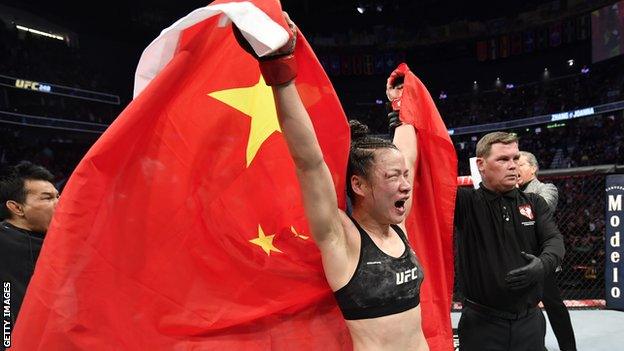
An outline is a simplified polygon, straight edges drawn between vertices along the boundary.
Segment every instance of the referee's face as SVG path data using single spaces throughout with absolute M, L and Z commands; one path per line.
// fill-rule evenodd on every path
M 490 190 L 501 193 L 509 191 L 516 187 L 517 181 L 517 162 L 520 156 L 517 143 L 506 144 L 500 143 L 491 144 L 491 148 L 489 156 L 477 159 L 477 164 L 482 175 L 484 185 Z

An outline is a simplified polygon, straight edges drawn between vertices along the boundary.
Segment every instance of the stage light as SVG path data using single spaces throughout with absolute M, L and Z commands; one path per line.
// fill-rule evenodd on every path
M 365 8 L 363 6 L 360 6 L 356 7 L 357 12 L 361 14 L 363 14 L 365 12 Z
M 376 6 L 376 11 L 378 12 L 382 12 L 383 10 L 383 5 L 379 4 Z
M 506 89 L 513 89 L 515 88 L 514 84 L 509 83 L 507 84 L 506 85 Z
M 581 73 L 583 74 L 587 74 L 591 71 L 590 70 L 587 66 L 583 66 L 582 70 L 581 68 Z
M 439 97 L 440 100 L 443 100 L 447 98 L 448 97 L 446 93 L 443 91 L 441 91 Z
M 383 103 L 384 102 L 380 99 L 376 99 L 375 103 L 378 105 L 382 105 Z
M 62 41 L 65 39 L 63 36 L 57 34 L 49 33 L 31 28 L 19 25 L 16 25 L 16 29 L 24 31 L 34 34 L 50 38 L 55 39 Z
M 542 76 L 544 80 L 546 80 L 550 78 L 550 74 L 548 68 L 545 68 L 543 72 L 543 75 Z
M 569 59 L 567 62 L 568 66 L 570 67 L 574 66 L 575 63 L 574 59 Z

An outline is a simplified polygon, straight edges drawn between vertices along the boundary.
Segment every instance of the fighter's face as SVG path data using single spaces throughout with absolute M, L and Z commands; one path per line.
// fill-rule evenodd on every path
M 531 165 L 528 161 L 527 156 L 520 156 L 517 163 L 518 179 L 518 185 L 522 185 L 530 181 L 535 178 L 535 174 L 537 170 L 537 167 Z
M 477 159 L 477 165 L 482 176 L 484 185 L 489 189 L 500 193 L 512 190 L 517 185 L 517 162 L 519 158 L 519 151 L 517 143 L 504 144 L 502 143 L 496 143 L 491 145 L 490 154 L 486 157 L 481 157 Z
M 375 152 L 375 161 L 372 167 L 369 178 L 370 190 L 367 199 L 371 204 L 371 208 L 374 214 L 382 223 L 395 224 L 401 223 L 405 218 L 406 212 L 406 202 L 409 198 L 411 194 L 412 186 L 409 181 L 409 171 L 404 157 L 399 150 L 391 149 L 383 149 Z

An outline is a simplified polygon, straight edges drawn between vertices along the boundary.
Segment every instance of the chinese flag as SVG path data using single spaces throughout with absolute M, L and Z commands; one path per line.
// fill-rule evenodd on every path
M 279 128 L 271 88 L 264 84 L 256 60 L 240 48 L 226 19 L 252 21 L 252 35 L 269 35 L 275 25 L 259 23 L 258 15 L 250 15 L 249 3 L 216 2 L 207 7 L 202 20 L 182 30 L 166 65 L 106 131 L 81 161 L 64 190 L 13 334 L 13 350 L 338 350 L 349 349 L 351 342 L 343 320 L 324 277 L 319 252 L 309 234 L 293 163 Z M 349 144 L 348 123 L 332 87 L 306 40 L 300 35 L 296 53 L 299 70 L 297 88 L 312 119 L 327 162 L 333 174 L 340 203 L 344 204 L 344 182 Z M 276 1 L 254 2 L 274 18 L 283 18 Z M 143 57 L 140 67 L 146 62 L 159 62 L 166 54 L 156 57 Z M 167 41 L 176 30 L 170 30 L 161 36 Z M 193 13 L 190 23 L 197 21 L 199 13 Z M 270 44 L 276 40 L 259 38 Z
M 423 265 L 425 276 L 421 291 L 422 325 L 430 350 L 453 350 L 453 337 L 450 316 L 454 278 L 453 233 L 453 221 L 457 183 L 457 157 L 451 139 L 431 96 L 424 85 L 412 72 L 408 71 L 405 77 L 400 111 L 402 119 L 413 123 L 418 133 L 418 155 L 413 192 L 413 206 L 406 223 L 409 239 Z
M 13 350 L 350 350 L 351 340 L 324 276 L 319 252 L 309 234 L 293 164 L 278 124 L 271 89 L 264 84 L 255 60 L 239 48 L 232 34 L 231 19 L 247 36 L 258 53 L 281 47 L 286 39 L 278 3 L 271 0 L 246 2 L 216 1 L 178 21 L 145 50 L 137 71 L 136 98 L 85 155 L 65 188 L 48 234 L 14 331 Z M 344 191 L 349 142 L 347 122 L 333 88 L 305 39 L 300 35 L 296 52 L 298 67 L 297 88 L 310 115 L 335 184 L 339 202 L 344 207 Z M 439 311 L 425 306 L 447 301 L 423 301 L 423 311 Z M 441 316 L 433 314 L 425 317 L 425 323 Z M 437 279 L 430 272 L 428 280 Z

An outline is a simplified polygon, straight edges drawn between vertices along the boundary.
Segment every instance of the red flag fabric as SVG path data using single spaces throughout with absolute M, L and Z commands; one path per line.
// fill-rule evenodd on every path
M 158 56 L 143 57 L 137 77 L 138 95 L 82 159 L 65 188 L 47 236 L 13 334 L 13 350 L 341 350 L 350 349 L 351 342 L 343 320 L 324 277 L 319 252 L 309 235 L 293 163 L 278 125 L 271 88 L 264 84 L 256 61 L 237 45 L 227 20 L 233 20 L 254 39 L 258 48 L 280 47 L 286 39 L 264 15 L 249 15 L 251 3 L 217 1 L 179 23 L 186 23 L 162 34 L 163 41 L 153 44 Z M 311 117 L 333 178 L 340 204 L 344 205 L 344 183 L 349 144 L 348 124 L 333 88 L 304 37 L 300 35 L 296 53 L 299 70 L 296 86 Z M 277 1 L 252 1 L 272 18 L 283 21 Z M 273 32 L 278 38 L 264 38 Z
M 284 24 L 276 1 L 230 2 L 218 0 L 174 25 L 147 49 L 137 71 L 136 98 L 81 161 L 64 190 L 13 333 L 13 349 L 18 350 L 301 350 L 349 350 L 352 343 L 323 274 L 319 253 L 308 233 L 293 165 L 277 123 L 271 90 L 264 83 L 254 59 L 242 51 L 235 41 L 228 20 L 234 21 L 262 54 L 283 45 L 284 35 L 275 29 L 275 23 Z M 447 153 L 453 148 L 428 93 L 417 79 L 408 73 L 403 94 L 403 112 L 413 108 L 418 115 L 419 144 L 420 150 L 414 208 L 407 229 L 428 275 L 422 290 L 423 326 L 431 350 L 445 350 L 451 339 L 449 314 L 452 265 L 445 229 L 452 224 L 453 193 L 447 185 L 447 178 L 456 178 Z M 310 115 L 335 184 L 340 204 L 344 207 L 344 187 L 349 144 L 348 125 L 335 93 L 303 35 L 295 51 L 299 68 L 296 86 Z M 249 8 L 261 8 L 274 22 Z
M 457 158 L 451 139 L 431 96 L 424 85 L 412 72 L 408 71 L 405 76 L 401 105 L 400 119 L 414 125 L 418 134 L 418 154 L 413 192 L 413 205 L 406 223 L 410 241 L 424 267 L 425 277 L 421 290 L 422 325 L 430 350 L 435 351 L 444 351 L 453 350 L 453 337 L 450 316 L 452 300 L 454 272 L 453 239 L 453 221 L 457 181 Z

